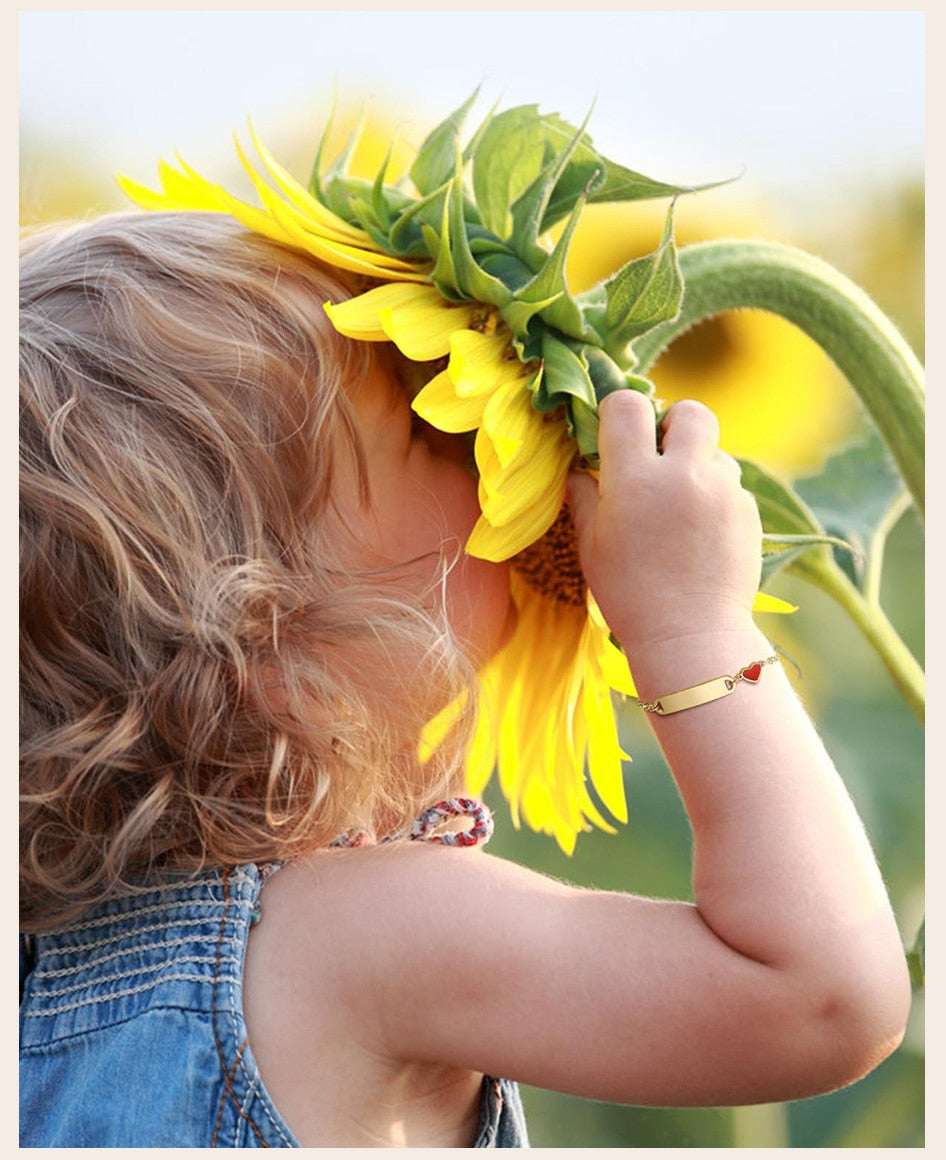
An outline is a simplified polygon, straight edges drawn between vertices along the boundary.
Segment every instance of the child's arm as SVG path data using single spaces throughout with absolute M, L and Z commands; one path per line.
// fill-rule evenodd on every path
M 694 888 L 700 915 L 719 938 L 741 954 L 770 966 L 849 972 L 853 981 L 877 968 L 869 923 L 872 916 L 889 916 L 886 894 L 862 827 L 832 763 L 779 666 L 765 666 L 757 686 L 741 683 L 729 697 L 699 707 L 650 719 L 684 799 L 694 832 Z M 646 701 L 739 669 L 773 653 L 749 611 L 759 578 L 761 529 L 754 499 L 739 486 L 737 464 L 717 450 L 718 427 L 710 411 L 691 401 L 672 407 L 665 426 L 662 456 L 656 453 L 651 404 L 630 392 L 607 398 L 603 406 L 601 493 L 587 477 L 572 481 L 572 498 L 588 580 L 609 624 L 626 649 L 640 698 Z M 881 986 L 899 996 L 897 973 Z M 889 922 L 882 922 L 878 934 L 889 935 Z
M 593 1098 L 640 1104 L 732 1104 L 797 1098 L 850 1083 L 879 1062 L 900 1042 L 909 1005 L 909 986 L 900 939 L 867 839 L 842 783 L 779 666 L 771 665 L 755 686 L 742 683 L 727 698 L 665 717 L 651 717 L 689 812 L 695 837 L 695 905 L 575 889 L 476 851 L 412 846 L 329 852 L 277 876 L 269 890 L 286 897 L 261 926 L 260 960 L 292 979 L 298 1001 L 287 1016 L 278 1055 L 304 1076 L 304 1062 L 285 1048 L 307 1017 L 322 1018 L 327 993 L 340 1020 L 373 1056 L 467 1068 Z M 601 486 L 586 476 L 575 479 L 570 493 L 587 578 L 609 622 L 626 649 L 640 694 L 649 699 L 740 669 L 772 652 L 749 613 L 759 576 L 760 530 L 754 502 L 740 487 L 735 464 L 717 453 L 715 420 L 694 403 L 672 408 L 661 456 L 656 451 L 652 406 L 629 391 L 608 397 L 601 406 Z

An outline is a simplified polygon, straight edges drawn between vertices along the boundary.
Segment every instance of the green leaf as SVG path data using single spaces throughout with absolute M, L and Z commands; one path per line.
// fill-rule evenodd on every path
M 673 319 L 678 315 L 683 298 L 684 288 L 673 237 L 673 205 L 668 210 L 661 242 L 653 253 L 630 261 L 605 283 L 607 307 L 605 317 L 607 330 L 606 347 L 612 356 L 621 359 L 626 358 L 624 351 L 631 341 L 660 324 Z
M 852 555 L 856 554 L 856 548 L 837 537 L 829 535 L 809 534 L 781 534 L 775 535 L 763 533 L 762 581 L 764 581 L 801 557 L 804 552 L 815 546 L 829 546 Z
M 567 204 L 562 201 L 562 213 L 574 212 L 575 203 L 584 204 L 588 190 L 604 173 L 603 163 L 592 149 L 583 124 L 580 129 L 574 129 L 564 121 L 554 118 L 555 127 L 572 132 L 558 153 L 553 151 L 551 139 L 547 142 L 546 153 L 548 160 L 530 186 L 513 202 L 510 243 L 523 260 L 537 266 L 544 261 L 545 249 L 538 240 L 547 228 L 548 210 L 554 192 L 563 182 L 568 188 Z M 583 151 L 589 155 L 584 163 L 574 159 L 581 141 L 587 142 Z M 570 222 L 569 233 L 575 228 Z M 548 118 L 550 127 L 554 119 Z
M 356 192 L 352 191 L 347 202 L 349 213 L 349 219 L 356 223 L 371 237 L 373 241 L 385 249 L 389 248 L 388 229 L 390 218 L 383 197 L 376 199 L 372 190 L 372 199 L 370 203 Z
M 513 298 L 513 292 L 502 281 L 482 268 L 474 256 L 470 246 L 463 191 L 463 160 L 458 148 L 455 154 L 456 173 L 448 195 L 447 206 L 443 230 L 446 238 L 449 224 L 449 244 L 458 287 L 463 294 L 474 300 L 501 308 Z
M 536 136 L 535 126 L 538 116 L 537 106 L 518 106 L 494 116 L 482 134 L 473 162 L 472 178 L 475 198 L 486 226 L 500 238 L 506 238 L 511 224 L 510 207 L 520 192 L 529 185 L 541 168 L 543 161 L 544 140 Z
M 398 191 L 385 185 L 385 178 L 390 164 L 395 142 L 392 140 L 381 165 L 376 175 L 372 188 L 372 209 L 380 230 L 383 234 L 386 245 L 393 218 L 392 207 L 389 198 L 394 200 L 399 196 Z
M 514 297 L 501 310 L 501 315 L 512 332 L 514 343 L 520 347 L 520 356 L 526 347 L 531 347 L 536 337 L 536 328 L 543 334 L 548 330 L 537 318 L 540 312 L 555 301 L 558 296 L 553 295 L 546 299 L 530 302 Z M 534 357 L 531 353 L 528 357 Z
M 593 157 L 586 160 L 577 159 L 573 156 L 568 164 L 563 167 L 548 196 L 541 217 L 536 224 L 539 235 L 547 232 L 570 213 L 579 199 L 585 202 L 600 200 L 597 194 L 606 177 L 605 162 L 596 152 Z M 579 144 L 575 151 L 582 152 Z
M 863 588 L 866 572 L 871 564 L 871 555 L 882 554 L 886 535 L 884 526 L 888 512 L 906 489 L 878 433 L 872 428 L 864 439 L 848 446 L 827 459 L 820 474 L 795 481 L 795 488 L 826 529 L 854 545 L 857 551 L 856 558 L 838 556 L 838 562 L 858 587 Z
M 534 404 L 538 410 L 551 410 L 575 397 L 593 411 L 596 405 L 594 389 L 581 349 L 576 350 L 547 331 L 542 339 L 543 372 L 540 383 L 533 397 Z
M 502 254 L 514 257 L 509 247 L 479 223 L 470 220 L 467 214 L 466 219 L 466 229 L 471 251 L 479 260 L 479 256 L 489 254 Z M 526 280 L 532 275 L 532 271 L 519 261 L 520 267 L 524 273 Z M 464 209 L 465 216 L 468 203 L 464 202 Z M 523 284 L 521 279 L 519 284 Z
M 675 198 L 683 194 L 701 192 L 728 184 L 736 178 L 728 178 L 720 181 L 687 186 L 681 186 L 657 181 L 635 171 L 625 168 L 609 160 L 605 160 L 605 173 L 602 181 L 596 184 L 589 196 L 589 203 L 604 203 L 655 199 L 665 197 Z
M 596 409 L 589 407 L 579 397 L 573 397 L 569 402 L 566 409 L 569 432 L 576 442 L 580 454 L 588 465 L 593 468 L 598 467 L 598 438 L 599 422 Z
M 855 551 L 852 545 L 838 537 L 828 534 L 822 535 L 810 534 L 775 534 L 763 533 L 763 539 L 764 549 L 773 550 L 788 549 L 818 545 L 829 545 L 844 551 L 851 552 Z
M 514 254 L 507 250 L 484 253 L 479 260 L 481 265 L 486 271 L 499 279 L 510 289 L 515 292 L 527 283 L 533 276 L 533 271 L 528 267 Z
M 591 202 L 614 202 L 669 197 L 716 187 L 726 181 L 686 186 L 657 181 L 602 157 L 585 131 L 587 120 L 578 130 L 557 114 L 541 114 L 536 105 L 522 105 L 495 115 L 481 131 L 474 158 L 473 183 L 476 200 L 490 229 L 504 240 L 515 230 L 522 245 L 529 249 L 536 238 L 570 213 L 579 197 L 586 194 Z
M 576 300 L 568 293 L 565 278 L 565 268 L 568 251 L 584 202 L 583 197 L 576 205 L 563 232 L 551 254 L 534 278 L 516 293 L 517 300 L 526 303 L 548 302 L 540 311 L 542 319 L 568 336 L 579 340 L 593 337 L 595 332 L 587 325 Z
M 449 212 L 449 198 L 444 202 L 442 227 L 439 234 L 430 226 L 425 223 L 422 224 L 422 229 L 428 249 L 434 259 L 434 267 L 430 274 L 431 280 L 441 293 L 453 299 L 459 288 L 450 241 Z
M 333 102 L 331 110 L 318 141 L 308 184 L 308 189 L 311 194 L 324 204 L 328 204 L 324 190 L 322 177 L 323 157 L 334 118 L 335 108 Z M 351 139 L 349 145 L 349 154 L 353 146 Z
M 347 177 L 348 166 L 363 130 L 363 120 L 350 135 L 344 147 L 323 175 L 321 171 L 321 161 L 329 129 L 327 124 L 318 147 L 310 181 L 310 191 L 331 210 L 346 221 L 352 221 L 349 209 L 350 198 L 355 194 L 365 197 L 371 184 L 362 179 Z
M 772 538 L 772 543 L 779 542 L 787 545 L 783 551 L 773 551 L 763 559 L 763 579 L 767 579 L 782 568 L 790 565 L 815 583 L 819 582 L 823 569 L 833 566 L 829 546 L 822 541 L 826 533 L 814 514 L 787 484 L 764 470 L 759 464 L 746 460 L 739 460 L 742 471 L 742 486 L 754 496 L 758 506 L 764 534 Z
M 825 535 L 824 531 L 815 516 L 788 484 L 769 473 L 756 462 L 740 459 L 743 487 L 754 495 L 757 501 L 764 532 L 775 537 L 786 535 Z
M 469 98 L 434 129 L 423 142 L 409 172 L 410 179 L 420 194 L 426 196 L 439 188 L 453 176 L 455 164 L 456 143 L 467 116 L 480 91 L 478 87 Z
M 604 158 L 585 131 L 589 117 L 578 130 L 556 114 L 539 114 L 537 106 L 522 106 L 494 118 L 486 146 L 488 154 L 473 167 L 476 198 L 493 230 L 504 238 L 515 232 L 520 244 L 527 247 L 571 212 L 578 198 L 584 196 L 591 202 L 618 202 L 669 197 L 714 188 L 731 180 L 686 186 L 658 181 Z
M 647 379 L 630 373 L 622 368 L 604 351 L 596 346 L 590 344 L 583 346 L 583 353 L 593 385 L 597 405 L 601 403 L 606 396 L 616 390 L 635 389 L 651 398 L 654 398 L 656 387 Z
M 394 221 L 389 232 L 390 245 L 394 253 L 401 256 L 418 256 L 416 252 L 419 242 L 424 236 L 423 229 L 425 225 L 437 231 L 442 223 L 443 208 L 449 187 L 448 182 L 421 199 L 408 202 Z M 434 258 L 435 252 L 428 250 L 429 256 Z

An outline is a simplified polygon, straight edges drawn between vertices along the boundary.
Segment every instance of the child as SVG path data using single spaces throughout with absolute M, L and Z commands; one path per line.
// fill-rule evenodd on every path
M 694 904 L 571 888 L 470 847 L 489 827 L 478 806 L 459 798 L 467 718 L 423 767 L 414 759 L 419 728 L 464 688 L 511 631 L 507 568 L 462 554 L 479 505 L 462 444 L 414 424 L 393 359 L 333 332 L 321 304 L 351 292 L 334 274 L 213 214 L 125 214 L 27 240 L 21 256 L 22 559 L 21 1143 L 26 1146 L 526 1146 L 516 1081 L 603 1100 L 648 1105 L 727 1105 L 801 1098 L 856 1081 L 901 1041 L 911 995 L 900 939 L 868 842 L 842 783 L 779 666 L 750 667 L 773 652 L 749 612 L 760 572 L 760 520 L 707 409 L 689 401 L 670 408 L 658 454 L 651 401 L 631 390 L 607 396 L 600 409 L 601 479 L 575 474 L 568 487 L 585 578 L 626 654 L 652 721 L 694 827 Z M 680 711 L 670 694 L 746 668 L 732 695 Z M 473 813 L 474 830 L 439 841 L 385 840 L 459 811 Z

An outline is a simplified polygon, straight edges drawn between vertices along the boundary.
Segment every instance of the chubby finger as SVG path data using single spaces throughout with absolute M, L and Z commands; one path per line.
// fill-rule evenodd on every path
M 662 425 L 662 449 L 664 455 L 696 455 L 702 457 L 711 457 L 717 452 L 720 432 L 718 418 L 708 407 L 696 400 L 686 399 L 673 403 L 664 417 Z
M 611 392 L 599 405 L 598 447 L 601 463 L 601 480 L 604 487 L 608 478 L 626 466 L 630 466 L 657 455 L 657 440 L 654 403 L 640 391 L 629 389 Z

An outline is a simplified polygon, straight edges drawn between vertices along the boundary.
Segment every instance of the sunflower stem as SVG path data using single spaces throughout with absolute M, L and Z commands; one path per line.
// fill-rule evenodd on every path
M 910 495 L 904 490 L 893 502 L 878 525 L 874 530 L 866 557 L 867 561 L 861 587 L 866 601 L 870 607 L 880 607 L 880 598 L 884 556 L 887 538 L 889 534 L 910 507 Z
M 832 565 L 818 569 L 817 576 L 811 579 L 844 610 L 872 647 L 888 671 L 906 702 L 922 724 L 925 720 L 925 678 L 922 668 L 900 637 L 880 606 L 867 598 L 838 566 Z M 805 562 L 803 557 L 791 569 L 799 574 L 805 576 Z
M 781 315 L 811 337 L 829 355 L 860 397 L 894 459 L 921 517 L 924 512 L 924 390 L 922 365 L 890 320 L 860 288 L 822 260 L 789 246 L 756 240 L 730 240 L 702 243 L 682 248 L 678 253 L 685 286 L 682 310 L 676 319 L 657 326 L 634 342 L 635 371 L 643 375 L 673 339 L 700 321 L 732 309 L 757 308 Z

